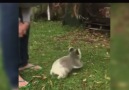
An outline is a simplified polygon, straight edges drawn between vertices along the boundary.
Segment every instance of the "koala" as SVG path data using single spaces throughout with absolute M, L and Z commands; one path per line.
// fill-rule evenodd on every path
M 50 71 L 50 75 L 54 75 L 52 74 L 58 75 L 57 79 L 63 78 L 67 77 L 67 76 L 72 70 L 73 69 L 78 69 L 83 67 L 83 63 L 81 61 L 81 53 L 80 49 L 76 49 L 72 47 L 70 48 L 69 49 L 69 54 L 66 56 L 64 56 L 58 59 L 54 62 Z

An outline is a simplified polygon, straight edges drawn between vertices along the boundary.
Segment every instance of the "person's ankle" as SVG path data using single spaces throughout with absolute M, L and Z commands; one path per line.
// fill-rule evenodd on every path
M 19 68 L 22 68 L 27 66 L 29 64 L 27 63 L 25 64 L 19 65 Z
M 25 80 L 24 80 L 19 74 L 19 87 L 24 87 L 29 83 Z

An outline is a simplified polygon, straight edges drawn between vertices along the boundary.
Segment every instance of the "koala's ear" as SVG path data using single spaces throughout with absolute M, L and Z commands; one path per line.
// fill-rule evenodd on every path
M 75 48 L 71 47 L 69 48 L 69 52 L 71 52 L 75 50 L 73 49 Z
M 78 55 L 82 54 L 81 53 L 80 49 L 76 49 L 76 54 Z

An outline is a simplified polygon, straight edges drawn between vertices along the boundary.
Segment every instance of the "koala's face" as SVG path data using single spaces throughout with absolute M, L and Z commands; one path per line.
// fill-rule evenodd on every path
M 79 59 L 80 61 L 81 57 L 81 53 L 80 49 L 74 49 L 73 47 L 69 49 L 70 55 L 71 57 L 75 59 Z

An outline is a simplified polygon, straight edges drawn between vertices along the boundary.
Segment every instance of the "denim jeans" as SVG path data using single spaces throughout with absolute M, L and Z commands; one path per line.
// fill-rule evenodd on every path
M 0 34 L 1 44 L 2 50 L 3 64 L 5 71 L 9 79 L 9 81 L 12 87 L 16 87 L 17 89 L 18 85 L 18 67 L 20 59 L 19 43 L 18 32 L 18 3 L 0 3 L 0 9 L 1 13 L 0 11 L 1 16 L 0 19 L 1 20 L 0 23 L 1 24 L 0 31 L 1 33 Z

